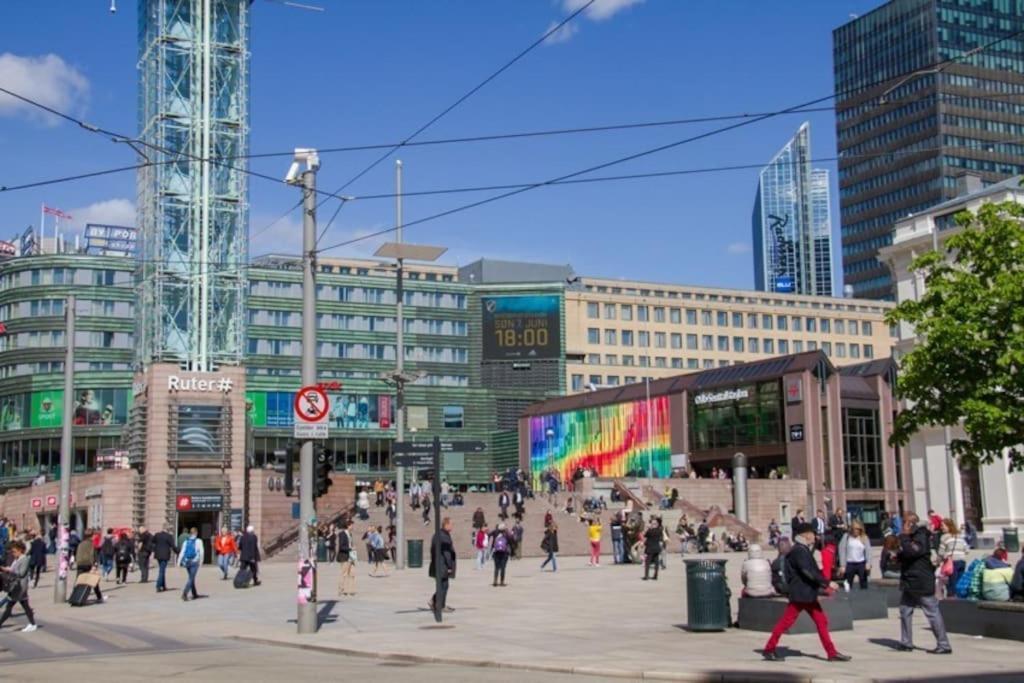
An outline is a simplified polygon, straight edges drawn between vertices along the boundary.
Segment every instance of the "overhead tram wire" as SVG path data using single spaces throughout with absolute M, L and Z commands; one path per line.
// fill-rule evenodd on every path
M 693 142 L 763 121 L 799 109 L 813 106 L 840 96 L 867 90 L 895 81 L 901 75 L 877 80 L 840 93 L 834 93 L 752 119 L 714 129 L 701 134 L 655 147 L 541 182 L 510 190 L 500 194 L 404 223 L 403 229 L 435 220 L 498 201 L 535 189 L 551 185 L 599 170 L 655 154 Z M 994 39 L 961 55 L 943 60 L 935 64 L 916 70 L 911 73 L 921 73 L 930 69 L 941 69 L 966 57 L 973 57 L 1002 42 L 1024 34 L 1024 29 Z M 394 226 L 351 239 L 341 241 L 316 251 L 318 253 L 346 246 L 391 233 L 398 229 Z
M 556 33 L 593 5 L 597 0 L 589 0 L 578 8 L 507 62 L 436 115 L 400 143 L 394 145 L 370 164 L 346 182 L 332 194 L 339 195 L 347 188 L 389 157 L 396 151 L 404 146 L 471 97 L 543 43 L 551 36 Z M 316 247 L 346 202 L 342 201 L 341 205 L 336 210 L 317 238 Z M 323 204 L 325 200 L 318 203 L 317 208 Z

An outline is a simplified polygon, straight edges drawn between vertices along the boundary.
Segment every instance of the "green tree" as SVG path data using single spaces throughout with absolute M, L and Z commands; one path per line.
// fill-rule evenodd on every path
M 1024 469 L 1024 286 L 1024 205 L 1014 202 L 984 204 L 976 215 L 965 211 L 955 217 L 964 230 L 945 241 L 945 253 L 931 251 L 915 259 L 909 268 L 924 277 L 926 291 L 918 301 L 904 301 L 888 314 L 888 323 L 911 323 L 918 336 L 918 345 L 901 360 L 897 386 L 899 397 L 907 399 L 909 407 L 896 417 L 891 443 L 905 446 L 916 431 L 926 426 L 962 424 L 966 438 L 953 439 L 949 447 L 960 462 L 969 465 L 987 464 L 1005 454 L 1011 471 Z

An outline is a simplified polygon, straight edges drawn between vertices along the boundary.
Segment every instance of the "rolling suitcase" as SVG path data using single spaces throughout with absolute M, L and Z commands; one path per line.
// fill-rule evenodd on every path
M 247 567 L 241 567 L 236 573 L 233 582 L 236 589 L 248 588 L 252 581 L 252 571 Z
M 77 607 L 85 606 L 87 602 L 90 593 L 93 589 L 92 586 L 84 584 L 76 584 L 73 589 L 69 601 L 70 606 Z

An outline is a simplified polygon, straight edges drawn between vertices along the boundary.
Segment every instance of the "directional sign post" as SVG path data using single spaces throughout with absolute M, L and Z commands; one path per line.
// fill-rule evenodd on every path
M 329 400 L 327 394 L 318 386 L 305 386 L 296 393 L 294 404 L 294 438 L 303 440 L 328 438 L 328 428 Z

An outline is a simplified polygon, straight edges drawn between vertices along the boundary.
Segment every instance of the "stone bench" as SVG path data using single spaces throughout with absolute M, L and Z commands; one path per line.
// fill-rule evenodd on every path
M 738 621 L 739 628 L 753 631 L 770 632 L 781 617 L 789 600 L 783 597 L 769 598 L 754 598 L 740 597 L 738 601 L 739 606 Z M 830 631 L 853 630 L 853 620 L 852 601 L 834 596 L 819 598 L 828 619 Z M 817 633 L 814 623 L 806 613 L 801 613 L 797 621 L 788 633 L 796 634 Z
M 952 633 L 1024 641 L 1024 603 L 979 601 L 960 599 L 948 599 L 940 601 L 939 605 L 947 630 Z
M 883 578 L 875 579 L 873 578 L 869 580 L 869 588 L 878 590 L 884 593 L 886 598 L 887 607 L 894 608 L 899 606 L 901 597 L 901 591 L 899 587 L 899 579 L 889 579 Z
M 854 587 L 848 592 L 840 591 L 835 594 L 836 598 L 850 602 L 853 620 L 888 619 L 889 600 L 892 591 L 885 587 L 875 587 L 869 583 L 869 587 L 866 591 Z M 897 592 L 897 605 L 898 603 L 898 590 Z

